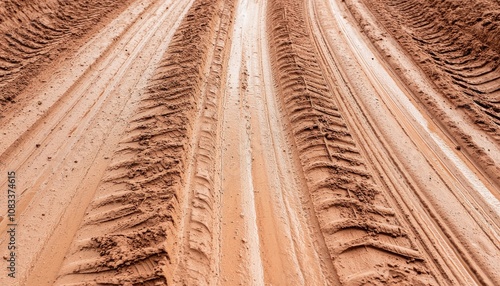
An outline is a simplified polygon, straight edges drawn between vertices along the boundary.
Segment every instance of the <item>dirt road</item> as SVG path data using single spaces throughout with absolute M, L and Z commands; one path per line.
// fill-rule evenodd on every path
M 412 1 L 316 0 L 156 0 L 123 2 L 79 0 L 70 3 L 58 0 L 32 1 L 10 0 L 0 4 L 0 118 L 0 186 L 4 191 L 0 201 L 1 285 L 500 285 L 500 162 L 498 92 L 500 54 L 495 30 L 500 20 L 493 12 L 500 4 L 485 0 L 461 1 L 476 12 L 470 14 L 447 0 Z

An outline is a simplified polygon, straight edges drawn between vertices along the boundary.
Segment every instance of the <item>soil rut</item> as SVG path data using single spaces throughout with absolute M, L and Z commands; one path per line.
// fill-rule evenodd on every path
M 391 282 L 413 281 L 412 283 L 434 283 L 434 275 L 426 265 L 424 254 L 420 252 L 411 238 L 412 234 L 402 226 L 396 213 L 388 203 L 382 190 L 373 179 L 370 168 L 366 167 L 366 159 L 357 146 L 356 138 L 352 136 L 340 110 L 335 102 L 334 94 L 323 76 L 324 72 L 319 65 L 314 46 L 306 28 L 304 4 L 297 1 L 288 6 L 280 1 L 274 1 L 270 7 L 269 15 L 273 18 L 270 33 L 274 45 L 273 56 L 274 66 L 283 106 L 290 122 L 290 126 L 306 177 L 309 190 L 318 218 L 320 227 L 341 282 L 349 284 L 359 284 L 368 281 L 384 281 L 389 273 L 398 273 Z M 361 263 L 359 256 L 365 257 Z
M 20 244 L 28 246 L 23 249 L 24 262 L 18 271 L 21 282 L 30 273 L 30 279 L 25 283 L 52 284 L 49 280 L 54 279 L 65 253 L 63 246 L 68 246 L 88 203 L 91 199 L 121 133 L 124 129 L 133 109 L 132 104 L 140 94 L 140 90 L 154 70 L 150 68 L 160 59 L 154 54 L 166 49 L 166 43 L 158 39 L 169 38 L 168 32 L 173 33 L 175 23 L 165 22 L 170 13 L 162 13 L 170 3 L 156 3 L 142 13 L 135 13 L 136 17 L 145 16 L 144 20 L 137 21 L 125 31 L 96 62 L 72 83 L 67 86 L 48 87 L 49 91 L 44 93 L 57 98 L 42 116 L 34 119 L 33 125 L 13 125 L 12 128 L 21 129 L 27 127 L 27 131 L 2 154 L 2 161 L 12 166 L 20 174 L 33 174 L 30 180 L 24 181 L 19 190 L 20 196 L 17 209 L 20 217 L 20 226 L 31 234 L 20 237 Z M 40 261 L 51 261 L 50 268 L 44 263 L 31 263 L 36 259 Z M 178 6 L 170 15 L 178 15 L 183 12 Z M 137 2 L 136 9 L 143 10 L 145 6 Z M 35 245 L 28 243 L 34 240 L 41 242 Z M 127 25 L 126 19 L 121 24 Z
M 362 142 L 363 147 L 371 159 L 371 164 L 380 174 L 380 180 L 390 196 L 394 198 L 392 204 L 404 213 L 404 217 L 413 221 L 409 224 L 417 233 L 418 240 L 448 241 L 448 245 L 442 244 L 435 250 L 428 241 L 421 244 L 432 258 L 433 266 L 442 276 L 460 280 L 452 283 L 470 284 L 472 279 L 477 279 L 483 283 L 491 283 L 495 270 L 486 265 L 493 265 L 487 260 L 494 259 L 488 251 L 476 251 L 464 238 L 480 231 L 485 239 L 482 243 L 492 250 L 498 239 L 497 217 L 489 215 L 496 212 L 496 200 L 478 178 L 465 167 L 467 161 L 463 162 L 451 150 L 454 145 L 444 141 L 446 135 L 440 132 L 440 128 L 433 126 L 433 121 L 418 111 L 408 99 L 412 97 L 408 90 L 402 89 L 387 75 L 384 67 L 377 64 L 378 56 L 370 51 L 360 34 L 350 23 L 349 15 L 332 1 L 311 1 L 312 22 L 315 27 L 320 49 L 332 71 L 339 88 L 342 109 L 349 114 L 348 118 Z M 425 218 L 423 214 L 413 217 L 411 209 L 424 207 L 432 215 Z M 339 28 L 342 32 L 345 41 L 341 38 L 333 37 Z M 413 142 L 415 151 L 406 143 L 402 149 L 402 142 Z M 450 257 L 438 263 L 433 262 L 446 256 Z M 414 170 L 412 174 L 405 174 L 405 169 Z M 327 20 L 333 18 L 337 19 L 335 24 Z M 456 213 L 452 216 L 448 216 L 452 209 Z M 457 226 L 468 224 L 466 229 Z M 433 190 L 440 189 L 439 195 Z M 451 269 L 442 269 L 447 265 Z M 410 200 L 409 196 L 417 196 Z M 390 122 L 396 118 L 397 122 Z
M 223 100 L 221 140 L 221 200 L 222 208 L 221 213 L 220 284 L 225 285 L 247 284 L 249 280 L 255 285 L 269 284 L 273 285 L 328 284 L 326 277 L 332 275 L 329 270 L 321 265 L 317 251 L 314 246 L 315 235 L 311 234 L 309 225 L 303 218 L 305 212 L 302 208 L 300 195 L 303 182 L 299 181 L 283 131 L 270 79 L 271 68 L 266 38 L 266 14 L 267 1 L 239 1 L 233 37 L 233 44 L 228 64 L 229 70 L 226 92 Z M 260 19 L 256 28 L 254 19 Z
M 34 1 L 7 0 L 0 3 L 0 88 L 0 169 L 15 170 L 17 177 L 17 279 L 9 280 L 6 267 L 0 267 L 0 285 L 494 285 L 499 283 L 500 208 L 498 139 L 500 81 L 497 3 L 489 0 L 430 0 L 425 2 L 394 0 L 224 0 L 70 1 L 54 0 Z M 9 257 L 5 201 L 0 198 L 0 254 Z M 7 189 L 7 179 L 0 176 L 0 189 Z M 455 3 L 474 9 L 470 14 Z

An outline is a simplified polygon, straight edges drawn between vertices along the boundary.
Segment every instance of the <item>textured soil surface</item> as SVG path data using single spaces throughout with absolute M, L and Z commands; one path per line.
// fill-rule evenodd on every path
M 0 189 L 0 285 L 460 285 L 500 285 L 500 3 L 492 0 L 413 0 L 154 0 L 138 1 L 52 0 L 32 1 L 11 0 L 0 2 Z

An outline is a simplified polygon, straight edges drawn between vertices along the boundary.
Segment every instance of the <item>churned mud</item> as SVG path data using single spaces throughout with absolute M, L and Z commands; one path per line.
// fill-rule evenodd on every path
M 11 0 L 0 3 L 0 189 L 11 189 L 6 171 L 15 171 L 15 250 L 8 230 L 12 228 L 7 194 L 0 197 L 0 285 L 498 285 L 500 281 L 500 144 L 499 4 L 493 1 L 307 0 L 230 0 L 64 1 L 60 0 L 26 1 Z M 7 267 L 13 252 L 16 257 L 15 274 Z

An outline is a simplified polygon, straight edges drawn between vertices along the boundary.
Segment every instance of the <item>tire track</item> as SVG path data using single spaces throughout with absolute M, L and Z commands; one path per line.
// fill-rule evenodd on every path
M 323 239 L 312 231 L 308 220 L 310 214 L 302 204 L 303 186 L 298 176 L 280 119 L 271 77 L 271 70 L 266 32 L 267 20 L 266 21 L 267 1 L 244 0 L 238 1 L 236 11 L 221 113 L 219 145 L 218 183 L 220 188 L 218 233 L 219 254 L 219 264 L 214 285 L 327 285 L 334 281 L 332 267 L 324 244 L 320 255 L 317 248 Z
M 456 156 L 441 138 L 438 128 L 433 127 L 432 120 L 421 114 L 408 99 L 409 91 L 398 86 L 380 63 L 377 54 L 371 52 L 369 46 L 359 34 L 356 27 L 341 6 L 333 1 L 319 1 L 312 5 L 311 20 L 317 31 L 319 45 L 340 87 L 342 97 L 340 103 L 349 114 L 349 119 L 353 123 L 367 155 L 373 159 L 371 163 L 379 174 L 381 181 L 388 191 L 399 211 L 420 242 L 420 246 L 431 258 L 429 265 L 445 279 L 439 283 L 450 284 L 492 283 L 488 273 L 494 273 L 495 269 L 488 266 L 495 255 L 490 255 L 498 239 L 498 229 L 491 211 L 494 205 L 490 206 L 479 197 L 472 190 L 482 194 L 488 194 L 488 190 L 470 170 Z M 479 242 L 489 249 L 486 251 L 471 251 L 471 245 Z M 448 215 L 452 210 L 463 215 L 459 217 Z M 334 17 L 337 23 L 327 22 Z M 440 189 L 439 195 L 433 190 Z M 489 201 L 493 197 L 483 197 Z M 376 134 L 370 134 L 371 128 Z M 339 36 L 345 38 L 336 40 Z M 421 209 L 421 213 L 414 210 Z
M 234 16 L 234 0 L 221 0 L 210 3 L 210 10 L 204 12 L 205 21 L 209 21 L 210 30 L 208 36 L 208 42 L 214 44 L 206 47 L 207 51 L 203 73 L 203 81 L 199 91 L 199 105 L 196 111 L 193 135 L 191 143 L 193 147 L 190 154 L 191 162 L 186 167 L 187 171 L 185 187 L 182 192 L 184 196 L 183 211 L 179 231 L 180 239 L 180 245 L 178 250 L 179 264 L 174 274 L 175 284 L 186 285 L 212 285 L 215 278 L 211 273 L 217 273 L 218 263 L 217 255 L 218 247 L 216 242 L 217 238 L 218 219 L 220 215 L 218 211 L 220 200 L 216 185 L 217 177 L 217 169 L 216 164 L 218 148 L 217 143 L 221 95 L 225 87 L 224 82 L 227 65 L 227 48 L 232 28 L 232 20 Z
M 24 186 L 18 206 L 18 210 L 21 215 L 20 223 L 24 230 L 24 235 L 20 237 L 20 243 L 26 245 L 21 253 L 25 262 L 19 272 L 22 283 L 41 285 L 52 285 L 60 265 L 84 214 L 85 209 L 91 200 L 106 166 L 108 157 L 116 146 L 120 135 L 125 128 L 125 120 L 131 115 L 134 102 L 140 95 L 140 90 L 154 70 L 180 21 L 178 17 L 186 11 L 189 3 L 155 1 L 142 13 L 132 14 L 138 19 L 129 19 L 117 23 L 124 25 L 133 22 L 106 50 L 99 47 L 90 47 L 91 50 L 103 52 L 101 57 L 71 85 L 61 94 L 53 94 L 58 97 L 55 103 L 13 144 L 2 154 L 2 158 L 17 171 L 30 179 Z M 141 10 L 145 7 L 141 2 L 131 9 Z M 34 240 L 41 242 L 34 245 L 26 243 Z M 74 76 L 69 71 L 67 76 Z
M 208 76 L 213 80 L 222 64 L 217 61 L 212 67 L 211 44 L 218 29 L 218 24 L 224 1 L 211 2 L 206 0 L 200 0 L 194 2 L 173 38 L 168 50 L 148 88 L 148 92 L 139 104 L 138 112 L 133 118 L 128 129 L 129 136 L 122 141 L 114 156 L 115 160 L 111 165 L 85 220 L 72 251 L 63 273 L 69 273 L 76 279 L 84 274 L 85 280 L 118 285 L 125 283 L 153 285 L 174 283 L 174 271 L 178 263 L 186 263 L 188 268 L 192 263 L 210 271 L 210 261 L 204 260 L 203 251 L 210 251 L 204 243 L 209 243 L 212 228 L 203 229 L 203 224 L 210 220 L 210 194 L 205 192 L 209 186 L 204 174 L 196 173 L 195 190 L 190 198 L 184 197 L 183 190 L 187 180 L 184 172 L 188 167 L 191 148 L 200 151 L 197 155 L 198 167 L 210 172 L 210 166 L 204 164 L 210 151 L 210 136 L 214 135 L 206 129 L 197 137 L 196 122 L 198 110 L 209 112 L 208 108 L 215 109 L 216 90 L 210 89 L 206 102 L 202 92 L 206 84 L 206 70 L 212 68 L 214 73 Z M 186 236 L 187 241 L 185 257 L 175 252 L 185 244 L 177 239 L 177 232 L 181 232 L 184 227 L 195 234 Z M 181 222 L 183 204 L 188 201 L 193 204 L 187 223 Z M 188 270 L 186 281 L 208 278 Z M 215 123 L 213 115 L 203 117 L 203 128 Z M 200 138 L 198 147 L 189 144 L 194 137 Z M 104 235 L 95 235 L 95 228 L 99 228 Z M 221 31 L 219 41 L 224 41 L 225 34 Z M 218 84 L 214 81 L 207 86 L 212 88 Z M 222 25 L 228 25 L 228 14 Z M 221 51 L 220 47 L 216 47 L 215 51 Z
M 340 85 L 347 87 L 342 98 L 344 109 L 350 112 L 350 120 L 357 121 L 357 130 L 370 157 L 378 153 L 383 153 L 371 163 L 379 170 L 385 169 L 380 176 L 384 185 L 389 181 L 384 178 L 389 178 L 398 185 L 388 193 L 397 197 L 394 202 L 405 214 L 405 218 L 410 218 L 416 213 L 413 209 L 422 208 L 414 204 L 422 204 L 424 210 L 410 224 L 422 246 L 432 258 L 431 264 L 448 280 L 440 283 L 463 284 L 494 284 L 495 267 L 491 265 L 497 251 L 498 231 L 495 213 L 495 199 L 473 174 L 468 174 L 469 169 L 453 153 L 441 139 L 436 127 L 432 128 L 431 120 L 421 115 L 407 98 L 409 91 L 399 88 L 374 58 L 378 56 L 371 52 L 369 47 L 346 15 L 341 6 L 333 1 L 319 1 L 312 17 L 316 24 L 320 41 L 324 41 L 322 49 L 326 58 L 331 57 L 330 64 Z M 398 174 L 391 174 L 395 168 L 389 163 L 378 163 L 386 160 L 385 157 L 393 157 L 395 165 L 401 165 L 400 159 L 405 161 L 405 167 L 399 166 Z M 389 122 L 396 119 L 406 135 L 397 135 L 394 125 Z M 413 156 L 410 146 L 403 142 L 408 141 L 407 135 L 421 155 Z M 371 135 L 365 130 L 375 128 L 384 130 L 382 134 Z M 394 141 L 391 147 L 383 146 L 377 147 L 377 141 Z M 404 199 L 398 196 L 407 197 L 408 184 L 417 197 Z M 448 214 L 459 209 L 464 215 L 457 217 Z M 475 243 L 484 245 L 484 250 L 472 250 Z M 341 32 L 340 36 L 345 38 L 345 43 L 337 42 L 338 28 Z M 485 203 L 475 192 L 489 195 L 483 198 L 490 203 Z M 430 183 L 431 177 L 433 182 L 444 182 L 442 188 Z M 406 180 L 398 183 L 396 178 L 402 174 Z M 336 18 L 336 24 L 328 24 L 327 19 Z M 338 71 L 339 62 L 342 62 L 343 72 Z M 370 83 L 359 86 L 358 81 L 365 81 Z M 435 193 L 434 189 L 440 189 L 439 195 Z M 356 117 L 367 118 L 366 122 Z M 407 172 L 413 173 L 409 179 Z M 360 106 L 361 110 L 357 110 L 355 106 Z M 374 115 L 376 119 L 367 119 Z M 425 213 L 431 214 L 425 219 Z M 355 60 L 360 64 L 352 64 Z M 426 159 L 418 159 L 423 155 Z M 345 82 L 347 77 L 350 83 Z
M 356 285 L 373 281 L 397 283 L 427 283 L 436 284 L 433 275 L 425 262 L 426 256 L 419 251 L 411 238 L 411 233 L 402 227 L 396 214 L 385 198 L 384 191 L 376 185 L 366 161 L 348 127 L 335 101 L 316 58 L 315 49 L 308 34 L 304 20 L 304 9 L 301 3 L 296 2 L 286 5 L 281 1 L 272 1 L 268 11 L 272 23 L 269 31 L 272 44 L 273 66 L 276 75 L 283 107 L 289 119 L 297 150 L 299 154 L 319 223 L 341 282 Z
M 448 90 L 449 84 L 440 83 L 430 79 L 419 66 L 429 62 L 416 55 L 409 55 L 400 44 L 407 43 L 402 36 L 397 40 L 388 34 L 384 26 L 375 16 L 375 12 L 366 7 L 362 0 L 347 0 L 346 4 L 350 14 L 355 18 L 359 25 L 388 65 L 393 78 L 401 80 L 401 84 L 405 84 L 409 93 L 410 100 L 415 100 L 417 108 L 421 109 L 420 113 L 424 115 L 427 121 L 442 131 L 448 146 L 455 146 L 455 152 L 463 161 L 474 166 L 468 167 L 475 172 L 481 174 L 493 195 L 500 198 L 497 191 L 499 183 L 499 146 L 495 140 L 489 136 L 484 136 L 484 131 L 476 124 L 469 119 L 467 114 L 454 107 L 453 102 L 443 99 L 443 91 Z M 468 29 L 464 27 L 464 31 Z
M 21 82 L 54 61 L 70 40 L 81 38 L 104 16 L 129 3 L 81 1 L 47 0 L 44 4 L 7 0 L 0 4 L 0 55 L 0 88 L 7 91 L 0 104 L 23 99 L 2 119 L 5 138 L 0 143 L 0 163 L 20 173 L 18 206 L 22 263 L 18 269 L 21 284 L 32 285 L 361 285 L 442 285 L 460 283 L 492 284 L 495 266 L 488 266 L 498 248 L 497 215 L 466 188 L 472 186 L 457 169 L 448 169 L 439 148 L 421 142 L 434 133 L 414 129 L 411 118 L 392 125 L 402 129 L 388 134 L 376 120 L 359 99 L 370 92 L 354 94 L 365 86 L 381 91 L 384 83 L 359 63 L 350 63 L 364 68 L 356 86 L 328 47 L 346 30 L 325 32 L 314 1 L 294 0 L 154 0 L 133 2 L 131 12 L 105 30 L 102 44 L 97 36 L 69 60 L 63 60 L 52 69 L 72 68 L 68 71 L 49 76 L 38 75 L 36 84 L 25 84 L 33 90 L 40 88 L 40 94 L 26 99 L 28 92 L 10 93 L 26 85 Z M 389 9 L 408 22 L 407 32 L 428 54 L 440 84 L 451 83 L 463 93 L 454 98 L 496 141 L 496 101 L 500 79 L 494 40 L 495 16 L 487 14 L 480 24 L 491 29 L 470 40 L 469 30 L 451 35 L 447 20 L 429 18 L 416 1 L 387 0 Z M 387 98 L 377 106 L 388 109 L 384 114 L 393 121 L 407 116 L 400 103 Z M 406 163 L 417 152 L 431 172 L 428 182 L 421 183 L 421 174 Z M 412 155 L 393 155 L 388 135 L 401 134 Z M 450 0 L 428 0 L 432 5 L 443 6 L 427 15 L 446 14 Z M 452 214 L 463 215 L 463 229 L 459 231 Z M 5 234 L 6 222 L 0 216 L 0 228 Z M 482 44 L 469 48 L 455 42 Z M 0 247 L 5 250 L 7 240 L 1 236 Z M 478 233 L 479 239 L 463 241 Z M 469 103 L 462 101 L 461 96 L 469 96 Z M 12 22 L 3 15 L 14 15 Z
M 0 104 L 4 105 L 8 102 L 15 102 L 16 97 L 30 79 L 44 67 L 55 59 L 57 54 L 66 49 L 69 41 L 80 38 L 107 15 L 128 5 L 130 1 L 119 2 L 110 0 L 102 1 L 95 1 L 83 0 L 70 2 L 60 0 L 47 3 L 27 4 L 10 1 L 4 4 L 5 8 L 0 10 L 0 18 L 4 19 L 0 24 L 0 29 L 2 36 L 0 43 L 0 88 L 4 91 L 0 98 Z M 20 12 L 16 9 L 25 9 Z
M 488 11 L 499 9 L 498 3 L 480 4 L 476 1 L 462 5 L 474 7 L 478 10 L 459 8 L 461 4 L 445 0 L 430 1 L 423 4 L 417 1 L 409 1 L 391 0 L 385 1 L 384 5 L 376 8 L 371 5 L 366 5 L 377 13 L 387 27 L 393 26 L 395 21 L 402 22 L 406 32 L 390 29 L 413 55 L 433 81 L 441 87 L 447 85 L 452 88 L 443 88 L 444 95 L 459 109 L 463 110 L 471 119 L 475 123 L 498 143 L 500 139 L 499 135 L 500 115 L 500 57 L 495 38 L 495 27 L 499 25 L 493 13 Z M 389 14 L 395 17 L 389 18 Z

